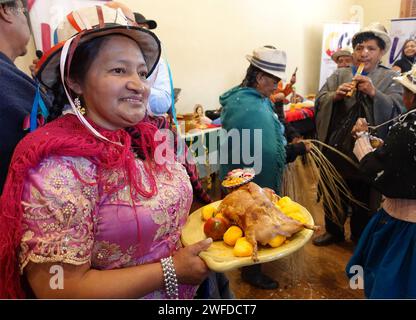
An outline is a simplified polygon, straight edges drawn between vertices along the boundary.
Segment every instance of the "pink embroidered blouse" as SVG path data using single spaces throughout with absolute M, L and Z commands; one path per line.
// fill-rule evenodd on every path
M 65 157 L 51 157 L 41 162 L 38 167 L 30 171 L 25 183 L 22 200 L 24 210 L 23 225 L 24 229 L 19 260 L 21 273 L 29 261 L 36 263 L 56 262 L 77 265 L 88 263 L 95 269 L 104 270 L 122 268 L 160 261 L 161 258 L 169 256 L 180 247 L 180 236 L 181 230 L 186 221 L 192 201 L 192 188 L 185 170 L 179 162 L 168 166 L 170 173 L 166 171 L 155 175 L 158 190 L 157 195 L 149 199 L 133 193 L 131 198 L 129 186 L 125 186 L 115 193 L 106 189 L 106 183 L 97 183 L 97 175 L 100 175 L 100 181 L 123 181 L 118 171 L 98 172 L 97 167 L 85 158 Z M 179 298 L 193 298 L 196 291 L 195 286 L 179 285 Z M 137 158 L 136 162 L 141 174 L 143 186 L 149 185 L 142 161 Z M 163 288 L 144 297 L 159 299 L 167 298 Z M 132 197 L 136 207 L 132 206 Z

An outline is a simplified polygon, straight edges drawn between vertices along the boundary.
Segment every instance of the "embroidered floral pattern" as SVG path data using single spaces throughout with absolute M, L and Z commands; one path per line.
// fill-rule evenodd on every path
M 95 199 L 88 199 L 83 193 L 82 184 L 74 177 L 71 160 L 62 157 L 58 162 L 54 157 L 40 163 L 37 173 L 32 171 L 26 184 L 22 203 L 24 210 L 24 235 L 21 246 L 20 259 L 21 271 L 29 261 L 41 263 L 46 262 L 62 262 L 80 265 L 89 261 L 91 249 L 93 242 L 93 234 L 92 211 L 95 206 L 91 203 Z M 88 178 L 88 174 L 83 177 Z
M 107 241 L 99 241 L 94 244 L 92 255 L 92 264 L 96 267 L 100 269 L 107 269 L 109 265 L 113 268 L 117 268 L 130 266 L 135 265 L 133 261 L 133 255 L 136 250 L 136 246 L 132 246 L 127 249 L 125 253 L 124 253 L 119 245 L 114 243 L 110 243 Z
M 192 188 L 186 172 L 182 165 L 176 163 L 168 167 L 169 172 L 162 173 L 156 176 L 158 192 L 155 196 L 149 199 L 140 196 L 133 192 L 134 201 L 135 205 L 141 205 L 152 210 L 152 219 L 155 224 L 159 225 L 159 229 L 155 235 L 153 240 L 158 241 L 172 234 L 172 230 L 178 230 L 180 222 L 180 217 L 187 216 L 190 204 L 193 198 L 187 197 L 178 197 L 178 194 L 189 195 Z M 128 204 L 132 204 L 130 189 L 127 185 L 114 194 L 110 196 L 109 203 L 114 204 L 122 202 Z M 142 177 L 144 183 L 148 182 L 142 161 L 137 161 Z M 123 181 L 122 177 L 116 178 L 114 171 L 111 176 L 112 181 Z M 176 242 L 179 237 L 175 236 L 171 241 Z
M 30 171 L 25 185 L 22 204 L 24 208 L 24 235 L 21 242 L 20 263 L 22 272 L 29 261 L 37 263 L 52 262 L 60 262 L 77 265 L 88 263 L 94 268 L 103 270 L 127 267 L 157 261 L 176 250 L 180 245 L 180 231 L 186 220 L 192 200 L 192 188 L 184 167 L 178 163 L 170 166 L 169 171 L 155 175 L 158 192 L 154 197 L 148 199 L 131 192 L 123 173 L 115 170 L 107 171 L 100 171 L 87 159 L 66 157 L 52 157 L 45 160 L 35 169 Z M 141 185 L 149 185 L 142 160 L 135 160 L 141 173 Z M 180 296 L 191 298 L 195 292 L 192 286 L 180 286 Z M 167 298 L 162 290 L 148 296 Z M 115 192 L 106 186 L 117 183 L 121 187 Z M 97 185 L 97 177 L 104 183 Z

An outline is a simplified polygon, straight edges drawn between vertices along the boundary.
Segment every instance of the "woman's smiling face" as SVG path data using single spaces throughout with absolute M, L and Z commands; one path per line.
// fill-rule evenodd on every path
M 148 72 L 144 58 L 139 46 L 135 41 L 125 36 L 119 35 L 114 35 L 108 37 L 101 47 L 97 56 L 92 63 L 84 78 L 74 82 L 71 86 L 74 91 L 83 98 L 84 106 L 87 112 L 86 116 L 101 127 L 110 130 L 115 130 L 135 125 L 145 117 L 150 88 L 146 80 Z
M 403 49 L 404 54 L 408 57 L 412 57 L 416 55 L 416 41 L 412 40 L 408 41 L 407 40 L 406 44 Z

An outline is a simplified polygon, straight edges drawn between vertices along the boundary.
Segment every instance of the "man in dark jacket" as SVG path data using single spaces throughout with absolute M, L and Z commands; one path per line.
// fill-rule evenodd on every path
M 371 125 L 377 125 L 395 117 L 402 109 L 402 88 L 393 81 L 393 77 L 398 74 L 380 64 L 381 58 L 389 49 L 391 41 L 385 29 L 381 24 L 374 23 L 355 34 L 352 40 L 353 46 L 353 67 L 338 69 L 329 77 L 317 96 L 315 107 L 316 124 L 318 139 L 334 147 L 351 158 L 357 160 L 352 153 L 354 141 L 351 135 L 351 129 L 358 117 L 365 117 Z M 353 240 L 358 240 L 370 217 L 371 210 L 375 211 L 379 204 L 369 185 L 363 181 L 361 176 L 357 169 L 335 153 L 324 148 L 325 153 L 345 180 L 355 199 L 361 201 L 369 210 L 359 206 L 351 205 L 351 235 Z M 343 212 L 333 212 L 328 206 L 328 201 L 324 198 L 326 233 L 312 241 L 316 245 L 326 245 L 344 240 L 344 232 L 343 227 L 347 214 L 349 201 L 345 198 L 343 204 L 344 208 Z M 385 138 L 389 126 L 383 126 L 375 134 L 381 138 Z M 361 63 L 365 66 L 361 75 L 355 73 Z M 348 94 L 354 87 L 353 80 L 356 84 L 355 92 L 350 98 Z
M 0 0 L 0 194 L 6 179 L 8 168 L 14 149 L 17 144 L 24 136 L 23 123 L 24 119 L 30 112 L 35 95 L 36 85 L 32 79 L 16 67 L 14 62 L 17 57 L 25 55 L 27 52 L 26 46 L 30 38 L 30 31 L 25 13 L 26 9 L 21 0 Z

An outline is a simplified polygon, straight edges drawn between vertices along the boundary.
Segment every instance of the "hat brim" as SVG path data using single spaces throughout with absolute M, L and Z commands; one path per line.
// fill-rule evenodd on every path
M 135 20 L 137 24 L 147 24 L 149 30 L 150 29 L 154 29 L 158 26 L 157 25 L 156 21 L 152 20 L 148 20 L 141 14 L 137 12 L 134 12 Z
M 403 76 L 394 77 L 393 80 L 394 80 L 402 85 L 411 91 L 416 94 L 416 84 L 409 81 L 406 75 L 401 75 Z
M 254 60 L 252 55 L 246 55 L 247 60 L 253 65 L 263 71 L 284 81 L 286 81 L 286 76 L 285 72 L 274 70 L 269 69 L 259 64 Z
M 153 29 L 157 28 L 157 24 L 156 21 L 152 20 L 146 20 L 145 24 L 146 23 L 148 25 L 149 29 Z
M 90 41 L 95 38 L 112 35 L 124 35 L 135 41 L 139 46 L 143 54 L 148 70 L 149 77 L 154 70 L 160 58 L 161 51 L 160 41 L 152 32 L 140 27 L 134 26 L 107 26 L 103 28 L 89 30 L 83 33 L 79 42 L 78 46 L 83 43 Z M 60 58 L 64 42 L 58 44 L 45 53 L 38 64 L 38 71 L 36 72 L 36 76 L 42 84 L 51 89 L 58 79 L 59 71 Z
M 344 50 L 340 50 L 333 53 L 333 55 L 331 57 L 334 62 L 337 62 L 337 59 L 342 56 L 348 56 L 352 57 L 352 56 L 351 52 Z

